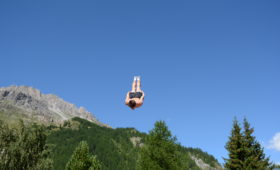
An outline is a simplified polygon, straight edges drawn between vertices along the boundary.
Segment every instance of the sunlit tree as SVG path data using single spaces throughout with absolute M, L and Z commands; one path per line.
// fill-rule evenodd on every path
M 172 136 L 172 135 L 164 121 L 159 121 L 155 123 L 155 127 L 149 133 L 146 140 L 145 144 L 141 149 L 139 162 L 138 160 L 138 168 L 144 170 L 175 170 L 180 169 L 181 163 L 181 161 L 180 156 L 178 151 L 178 147 L 176 144 L 176 138 Z
M 66 166 L 66 170 L 100 170 L 101 168 L 101 163 L 97 160 L 96 156 L 91 155 L 89 152 L 89 147 L 86 141 L 81 141 L 75 150 Z
M 269 161 L 269 160 L 270 159 L 265 157 L 264 151 L 260 144 L 253 135 L 254 129 L 250 127 L 250 125 L 247 119 L 244 119 L 243 125 L 244 123 L 243 139 L 244 157 L 245 157 L 244 161 L 243 168 L 248 169 L 272 169 L 272 165 Z
M 4 122 L 0 121 L 0 169 L 10 170 L 33 169 L 38 169 L 47 170 L 53 168 L 53 164 L 52 160 L 48 158 L 49 154 L 49 151 L 46 144 L 46 136 L 44 127 L 34 124 L 27 126 L 21 121 L 19 122 L 17 126 L 12 128 L 7 126 Z
M 225 167 L 226 169 L 235 170 L 252 170 L 250 169 L 264 170 L 273 169 L 272 166 L 273 165 L 269 162 L 269 158 L 266 158 L 263 149 L 258 141 L 257 141 L 255 136 L 253 136 L 254 129 L 250 127 L 250 125 L 246 119 L 244 119 L 243 126 L 244 124 L 244 129 L 241 133 L 241 128 L 237 120 L 235 119 L 234 118 L 233 126 L 229 140 L 226 145 L 226 149 L 228 150 L 229 154 L 229 158 L 225 160 Z

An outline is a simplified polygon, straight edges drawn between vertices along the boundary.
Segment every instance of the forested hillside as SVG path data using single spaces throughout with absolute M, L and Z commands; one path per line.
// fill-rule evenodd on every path
M 49 127 L 50 131 L 47 142 L 53 146 L 51 158 L 53 158 L 55 169 L 63 169 L 80 141 L 85 141 L 88 143 L 91 153 L 97 156 L 98 160 L 102 163 L 102 169 L 109 170 L 114 170 L 118 169 L 125 170 L 130 170 L 135 169 L 139 154 L 140 147 L 144 145 L 146 134 L 140 132 L 133 128 L 120 128 L 114 129 L 102 127 L 81 118 L 74 118 L 70 121 L 65 122 L 63 126 L 57 127 L 53 126 Z M 184 163 L 189 169 L 200 169 L 196 163 L 195 159 L 205 163 L 208 166 L 218 168 L 220 167 L 216 159 L 199 149 L 187 148 L 179 146 L 180 153 L 183 155 Z

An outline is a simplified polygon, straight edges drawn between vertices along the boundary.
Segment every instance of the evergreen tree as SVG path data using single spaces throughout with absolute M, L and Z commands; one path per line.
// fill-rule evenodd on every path
M 274 170 L 280 170 L 280 165 L 278 164 L 274 164 L 273 166 Z
M 86 141 L 81 141 L 75 150 L 69 161 L 66 166 L 66 170 L 99 170 L 101 169 L 101 165 L 100 163 L 95 156 L 90 155 L 89 151 L 89 147 Z
M 243 138 L 242 137 L 241 128 L 238 122 L 235 117 L 233 123 L 233 127 L 231 131 L 231 136 L 230 136 L 225 148 L 228 150 L 229 154 L 229 158 L 227 159 L 225 159 L 225 167 L 226 169 L 235 170 L 242 170 L 244 159 L 243 143 L 242 142 Z
M 166 122 L 160 121 L 159 121 L 155 123 L 155 127 L 149 133 L 146 140 L 145 144 L 141 149 L 140 154 L 140 158 L 138 162 L 138 167 L 139 169 L 148 170 L 175 170 L 180 169 L 181 163 L 181 161 L 179 157 L 178 147 L 176 143 L 176 138 L 171 136 L 172 135 L 165 123 Z
M 246 119 L 244 119 L 244 128 L 243 132 L 241 132 L 241 128 L 237 120 L 235 119 L 234 118 L 233 128 L 231 132 L 231 137 L 230 135 L 229 140 L 226 145 L 226 149 L 228 150 L 229 154 L 229 158 L 225 160 L 225 167 L 226 169 L 235 170 L 252 170 L 254 169 L 259 170 L 263 170 L 272 169 L 273 165 L 269 162 L 269 158 L 265 158 L 265 155 L 263 149 L 259 143 L 253 135 L 254 129 L 250 127 L 250 125 Z
M 272 169 L 272 165 L 269 161 L 269 158 L 265 158 L 265 155 L 263 149 L 259 143 L 259 141 L 258 143 L 253 135 L 254 129 L 249 127 L 251 126 L 245 117 L 244 122 L 243 141 L 244 155 L 246 159 L 244 161 L 243 168 L 246 169 Z

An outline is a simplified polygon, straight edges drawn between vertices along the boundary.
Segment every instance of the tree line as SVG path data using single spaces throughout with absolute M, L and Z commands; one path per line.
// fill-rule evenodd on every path
M 33 124 L 25 124 L 22 120 L 16 125 L 11 126 L 0 120 L 0 169 L 11 170 L 35 170 L 39 169 L 46 170 L 53 170 L 54 166 L 51 154 L 55 147 L 47 143 L 47 138 L 51 131 L 54 127 L 45 127 L 41 125 Z M 181 146 L 173 135 L 164 121 L 156 121 L 154 127 L 143 139 L 144 145 L 140 145 L 133 154 L 138 153 L 136 164 L 131 164 L 135 169 L 142 170 L 168 170 L 199 169 L 190 159 L 189 154 L 190 150 L 187 150 Z M 234 118 L 233 125 L 229 139 L 225 146 L 228 151 L 228 158 L 224 158 L 225 161 L 224 168 L 231 170 L 267 170 L 276 168 L 265 155 L 263 149 L 260 144 L 253 135 L 254 130 L 246 119 L 243 120 L 243 130 L 238 121 Z M 101 159 L 89 149 L 89 143 L 82 139 L 76 146 L 64 169 L 69 170 L 101 170 L 105 162 L 100 161 Z M 91 126 L 90 122 L 81 122 L 85 129 Z M 124 131 L 119 129 L 119 134 L 122 136 Z M 117 152 L 129 151 L 125 148 Z M 207 158 L 210 163 L 215 158 Z M 136 131 L 132 128 L 125 131 Z M 64 126 L 70 126 L 68 121 Z M 125 164 L 122 167 L 131 165 Z M 126 142 L 130 143 L 130 141 L 121 141 Z M 105 129 L 105 131 L 112 132 Z M 121 138 L 118 140 L 125 140 Z M 109 138 L 105 140 L 111 140 Z M 124 159 L 130 159 L 128 157 Z M 198 154 L 200 153 L 195 150 Z

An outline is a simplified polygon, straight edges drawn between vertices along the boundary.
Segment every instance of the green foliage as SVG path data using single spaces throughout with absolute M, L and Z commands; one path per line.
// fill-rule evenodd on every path
M 180 152 L 190 155 L 195 156 L 195 157 L 200 159 L 205 163 L 211 166 L 212 167 L 221 167 L 221 165 L 219 164 L 217 159 L 216 159 L 212 156 L 198 148 L 188 148 L 180 146 Z M 193 159 L 187 158 L 191 160 L 186 161 L 188 162 L 186 170 L 187 169 L 192 169 L 192 170 L 196 169 L 196 165 L 194 161 L 192 160 Z
M 235 118 L 233 124 L 233 128 L 231 131 L 231 135 L 229 138 L 229 140 L 226 145 L 226 148 L 229 152 L 229 159 L 225 159 L 225 167 L 226 169 L 235 170 L 241 170 L 243 166 L 244 156 L 242 148 L 243 148 L 242 136 L 241 132 L 241 128 L 237 120 Z
M 155 123 L 155 125 L 154 129 L 152 129 L 147 137 L 145 145 L 141 149 L 139 163 L 139 169 L 148 170 L 175 170 L 179 169 L 182 165 L 182 159 L 180 158 L 180 154 L 178 150 L 178 146 L 176 144 L 176 138 L 172 136 L 172 135 L 165 123 L 166 122 L 160 121 Z
M 179 156 L 181 160 L 181 164 L 182 162 L 180 169 L 187 169 L 196 170 L 200 170 L 200 168 L 198 167 L 193 159 L 191 159 L 190 155 L 191 153 L 189 152 L 189 148 L 186 148 L 180 145 L 178 145 L 178 148 L 180 156 Z
M 73 152 L 81 140 L 88 142 L 88 155 L 95 153 L 97 157 L 91 156 L 86 160 L 93 162 L 98 165 L 95 169 L 101 168 L 96 157 L 102 162 L 101 167 L 102 170 L 114 170 L 118 169 L 127 170 L 131 170 L 136 169 L 137 160 L 139 159 L 140 149 L 148 138 L 146 140 L 146 134 L 138 132 L 135 128 L 118 128 L 114 129 L 102 127 L 83 119 L 78 118 L 74 118 L 70 121 L 66 122 L 59 127 L 51 125 L 46 128 L 35 124 L 25 125 L 21 122 L 12 127 L 0 121 L 0 169 L 10 170 L 21 169 L 38 169 L 42 170 L 55 169 L 64 169 L 68 160 L 68 162 L 74 156 Z M 182 165 L 175 166 L 185 169 L 199 170 L 195 162 L 190 158 L 189 154 L 199 153 L 198 149 L 186 148 L 177 144 L 175 138 L 171 136 L 171 132 L 167 130 L 163 136 L 170 136 L 169 140 L 176 144 L 169 148 L 176 148 L 176 159 L 172 158 L 169 160 L 178 160 Z M 206 162 L 207 158 L 207 154 L 202 154 L 198 156 L 201 159 Z M 74 169 L 78 169 L 72 163 L 68 163 L 68 169 L 75 167 Z M 137 138 L 137 142 L 132 145 L 132 138 Z M 49 159 L 50 155 L 53 159 Z
M 59 170 L 64 168 L 67 162 L 70 158 L 74 150 L 80 141 L 86 141 L 89 146 L 89 152 L 95 154 L 102 163 L 102 169 L 107 170 L 114 170 L 119 169 L 128 170 L 135 169 L 136 161 L 138 158 L 139 147 L 134 147 L 130 140 L 130 138 L 135 136 L 143 138 L 144 135 L 133 128 L 121 128 L 113 129 L 99 126 L 93 123 L 83 119 L 79 118 L 73 118 L 71 123 L 67 123 L 59 129 L 60 128 L 52 128 L 51 133 L 48 137 L 48 144 L 54 144 L 55 146 L 53 150 L 52 157 L 54 161 L 54 168 Z M 72 129 L 71 125 L 75 125 Z M 75 126 L 79 125 L 78 128 Z
M 51 155 L 54 161 L 54 168 L 58 170 L 64 169 L 73 152 L 80 141 L 86 141 L 88 144 L 90 154 L 94 153 L 102 164 L 101 170 L 132 170 L 136 169 L 137 161 L 139 158 L 141 147 L 145 146 L 148 139 L 146 134 L 138 132 L 135 128 L 119 128 L 113 129 L 99 126 L 86 120 L 79 118 L 73 118 L 72 120 L 59 127 L 52 126 L 48 127 L 51 133 L 48 137 L 47 142 L 55 146 Z M 194 161 L 190 158 L 189 154 L 196 154 L 195 156 L 201 159 L 207 163 L 212 161 L 218 164 L 216 160 L 212 157 L 198 149 L 186 148 L 177 144 L 175 138 L 171 136 L 171 138 L 176 145 L 170 146 L 176 148 L 176 154 L 181 163 L 180 168 L 185 169 L 199 170 Z M 131 141 L 132 136 L 141 138 L 140 143 L 134 146 Z
M 48 157 L 49 152 L 46 143 L 46 136 L 44 127 L 33 124 L 27 127 L 21 120 L 16 127 L 10 127 L 6 124 L 0 120 L 0 169 L 10 170 L 31 169 L 40 169 L 45 170 L 52 169 L 52 161 Z
M 273 166 L 274 170 L 280 170 L 280 165 L 278 164 L 274 164 Z
M 97 160 L 96 156 L 90 155 L 89 150 L 89 148 L 87 142 L 83 141 L 78 145 L 66 166 L 66 170 L 89 170 L 87 169 L 94 170 L 99 170 L 101 169 L 101 165 L 99 161 Z
M 251 126 L 250 125 L 246 119 L 244 119 L 244 130 L 243 134 L 244 146 L 243 145 L 244 151 L 245 160 L 244 163 L 243 168 L 250 169 L 272 169 L 272 166 L 270 162 L 269 163 L 269 158 L 265 158 L 265 155 L 263 149 L 259 143 L 260 142 L 257 142 L 254 136 L 252 136 L 253 131 L 254 133 L 254 129 L 249 127 Z
M 259 170 L 268 169 L 272 169 L 272 165 L 269 161 L 269 158 L 265 158 L 265 153 L 264 155 L 263 149 L 259 143 L 253 135 L 254 129 L 249 127 L 251 126 L 250 125 L 246 119 L 244 119 L 244 130 L 245 131 L 241 132 L 241 128 L 237 120 L 235 119 L 233 123 L 233 128 L 231 132 L 231 137 L 230 135 L 229 140 L 226 145 L 226 148 L 229 152 L 229 158 L 224 160 L 226 161 L 225 166 L 226 169 L 235 170 L 248 170 L 255 169 Z

